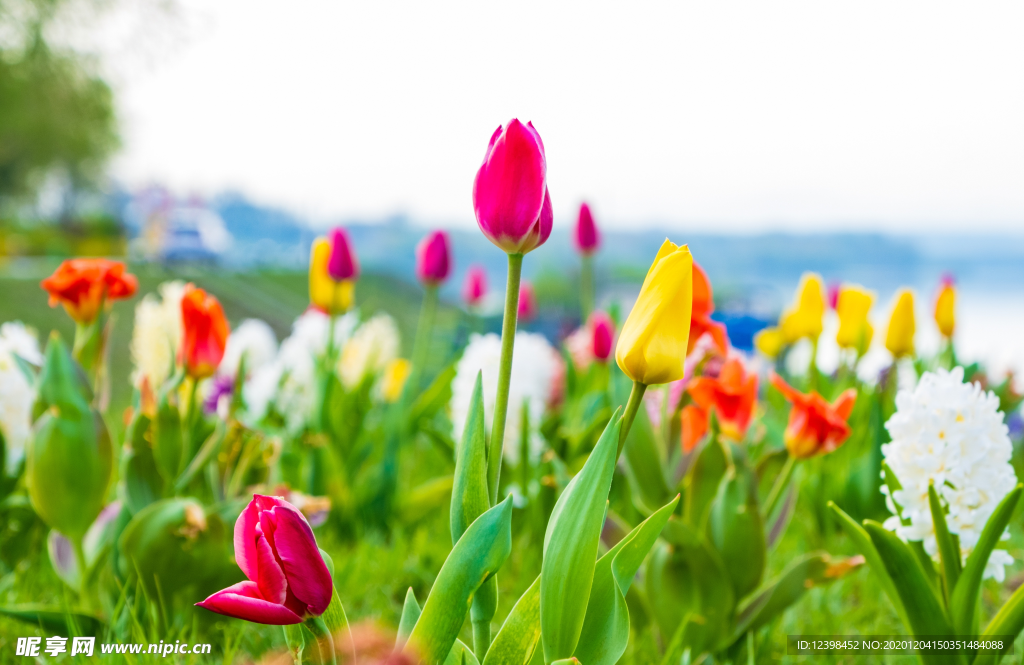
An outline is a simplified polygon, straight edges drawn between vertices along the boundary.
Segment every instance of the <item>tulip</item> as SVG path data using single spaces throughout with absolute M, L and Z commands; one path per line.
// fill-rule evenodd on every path
M 850 435 L 851 429 L 847 422 L 853 408 L 857 395 L 856 389 L 845 390 L 831 405 L 816 391 L 805 394 L 794 389 L 779 376 L 772 373 L 771 382 L 792 405 L 787 427 L 784 436 L 784 442 L 791 456 L 798 459 L 803 459 L 831 452 L 840 446 Z
M 546 182 L 546 159 L 542 140 L 530 122 L 525 125 L 514 118 L 506 127 L 499 127 L 492 136 L 482 165 L 478 171 L 474 182 L 473 197 L 474 208 L 479 228 L 489 240 L 508 254 L 526 254 L 546 242 L 551 232 L 553 215 Z
M 301 512 L 283 498 L 255 495 L 253 499 L 238 517 L 234 530 L 235 559 L 248 580 L 219 591 L 196 605 L 220 614 L 257 623 L 273 625 L 288 625 L 301 623 L 306 619 L 322 615 L 330 604 L 333 592 L 331 575 L 319 550 L 311 528 Z
M 591 334 L 591 351 L 594 358 L 598 361 L 603 363 L 608 361 L 611 354 L 613 341 L 615 330 L 614 324 L 609 316 L 603 312 L 598 311 L 592 314 L 588 323 Z
M 903 289 L 898 294 L 890 318 L 885 343 L 886 347 L 895 358 L 914 355 L 915 351 L 914 345 L 915 323 L 913 292 L 908 289 Z
M 680 415 L 681 421 L 681 442 L 684 453 L 688 453 L 692 451 L 707 432 L 709 423 L 709 413 L 704 409 L 694 405 L 687 405 L 682 411 Z
M 125 263 L 103 259 L 91 259 L 84 258 L 65 260 L 51 276 L 42 281 L 41 285 L 49 294 L 49 303 L 51 307 L 61 304 L 72 318 L 79 324 L 86 325 L 94 321 L 105 304 L 115 300 L 132 297 L 137 289 L 137 280 L 135 276 L 126 272 Z
M 344 229 L 337 227 L 329 231 L 328 238 L 330 245 L 330 251 L 327 264 L 327 272 L 331 279 L 337 282 L 348 280 L 356 280 L 359 275 L 359 264 L 347 234 Z
M 380 390 L 381 395 L 386 403 L 396 403 L 401 396 L 406 382 L 411 372 L 411 365 L 410 361 L 403 358 L 397 358 L 392 360 L 386 365 L 381 379 Z
M 580 254 L 587 255 L 592 254 L 598 250 L 601 242 L 600 233 L 596 225 L 592 214 L 590 208 L 587 203 L 582 203 L 579 212 L 576 226 L 575 226 L 573 239 L 577 250 Z
M 325 238 L 318 238 L 312 241 L 309 280 L 310 301 L 317 308 L 333 316 L 344 312 L 351 308 L 354 300 L 354 283 L 358 273 L 358 265 L 346 239 L 341 241 L 344 251 L 334 251 L 335 243 Z M 340 258 L 333 263 L 342 264 L 342 259 L 347 253 L 350 271 L 342 271 L 343 265 L 336 265 L 333 274 L 341 274 L 350 273 L 354 276 L 337 280 L 332 276 L 331 264 L 336 255 Z M 334 239 L 346 238 L 343 233 Z
M 710 335 L 718 351 L 724 355 L 728 349 L 728 337 L 725 325 L 720 322 L 713 320 L 710 316 L 714 309 L 713 294 L 711 284 L 705 272 L 698 264 L 693 263 L 693 291 L 690 328 L 687 349 L 687 355 L 691 354 L 700 338 L 705 334 Z
M 213 375 L 222 360 L 230 331 L 229 325 L 218 300 L 190 283 L 186 288 L 181 302 L 183 333 L 180 351 L 180 360 L 191 378 L 200 379 Z
M 535 293 L 531 283 L 523 281 L 519 294 L 517 313 L 518 320 L 529 321 L 536 317 L 538 309 Z
M 686 408 L 698 409 L 707 414 L 714 411 L 721 427 L 722 433 L 732 439 L 742 441 L 746 434 L 756 402 L 758 381 L 756 374 L 748 373 L 739 358 L 729 358 L 723 365 L 717 377 L 698 377 L 689 382 L 686 388 L 695 404 Z M 696 414 L 691 413 L 692 422 L 689 433 L 684 427 L 682 443 L 685 452 L 692 450 L 705 433 L 699 426 L 702 420 L 706 429 L 707 417 L 695 418 Z
M 952 277 L 947 275 L 942 281 L 940 289 L 935 301 L 934 318 L 941 334 L 947 338 L 951 338 L 955 328 L 955 306 L 956 290 Z
M 873 335 L 873 327 L 868 319 L 868 315 L 874 300 L 874 295 L 860 286 L 852 285 L 845 285 L 838 290 L 836 309 L 840 324 L 836 339 L 840 347 L 855 349 L 859 357 L 868 351 Z
M 775 359 L 781 353 L 782 349 L 785 345 L 785 340 L 780 329 L 776 327 L 766 327 L 755 334 L 754 339 L 754 346 L 763 354 L 770 359 Z
M 416 248 L 416 277 L 425 284 L 435 286 L 445 281 L 449 276 L 451 261 L 451 255 L 448 235 L 443 231 L 439 230 L 431 233 L 422 239 Z
M 486 272 L 482 266 L 474 265 L 469 268 L 466 274 L 462 292 L 463 298 L 468 307 L 478 307 L 483 301 L 487 294 L 488 288 Z
M 791 344 L 804 337 L 816 340 L 821 334 L 826 303 L 824 297 L 821 277 L 813 273 L 805 273 L 798 288 L 796 301 L 792 307 L 785 312 L 781 320 L 781 327 L 786 344 Z

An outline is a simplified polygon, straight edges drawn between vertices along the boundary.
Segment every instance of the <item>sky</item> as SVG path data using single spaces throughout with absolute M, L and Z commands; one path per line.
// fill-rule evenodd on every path
M 403 214 L 427 224 L 473 225 L 471 185 L 492 131 L 513 117 L 532 121 L 544 139 L 556 221 L 572 218 L 581 200 L 589 200 L 600 223 L 611 227 L 664 226 L 724 232 L 771 230 L 1024 231 L 1024 4 L 1017 2 L 656 2 L 339 2 L 335 0 L 178 0 L 168 39 L 151 41 L 145 57 L 113 69 L 125 141 L 113 175 L 130 186 L 161 182 L 184 194 L 233 190 L 322 222 Z

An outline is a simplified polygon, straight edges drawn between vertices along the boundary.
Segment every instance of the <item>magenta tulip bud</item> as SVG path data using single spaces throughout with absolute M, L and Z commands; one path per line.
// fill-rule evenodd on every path
M 534 290 L 531 284 L 527 281 L 523 281 L 520 288 L 518 304 L 518 321 L 529 321 L 536 317 L 538 309 Z
M 468 306 L 474 307 L 480 305 L 487 293 L 488 287 L 486 271 L 480 265 L 474 265 L 469 268 L 466 275 L 462 293 L 464 300 Z
M 482 165 L 475 178 L 473 193 L 474 207 L 479 227 L 490 241 L 508 254 L 527 253 L 546 242 L 551 232 L 553 215 L 546 182 L 546 159 L 542 141 L 531 123 L 523 124 L 514 118 L 505 128 L 499 127 L 492 136 Z
M 307 618 L 321 615 L 329 606 L 334 591 L 331 576 L 318 548 L 311 528 L 301 512 L 283 498 L 256 495 L 239 516 L 234 529 L 235 560 L 249 581 L 241 582 L 216 593 L 196 605 L 220 614 L 267 625 L 288 625 L 301 623 Z
M 593 356 L 600 362 L 606 362 L 611 354 L 615 329 L 614 324 L 609 316 L 603 312 L 597 310 L 590 316 L 589 325 L 591 331 L 592 349 Z
M 336 282 L 344 280 L 353 280 L 359 277 L 359 264 L 347 234 L 344 229 L 337 227 L 329 231 L 328 238 L 330 245 L 330 253 L 327 266 L 328 275 Z
M 422 282 L 429 285 L 437 285 L 446 280 L 449 275 L 451 262 L 449 238 L 446 232 L 438 230 L 431 233 L 422 239 L 416 247 L 416 276 Z
M 599 231 L 595 223 L 590 209 L 587 203 L 582 203 L 580 209 L 574 235 L 574 239 L 577 250 L 582 254 L 587 255 L 591 254 L 598 250 L 600 245 L 601 240 Z

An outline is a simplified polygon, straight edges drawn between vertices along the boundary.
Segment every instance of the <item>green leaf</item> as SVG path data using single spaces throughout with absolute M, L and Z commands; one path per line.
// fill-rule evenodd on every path
M 456 451 L 456 462 L 450 513 L 451 534 L 453 545 L 458 542 L 463 533 L 475 519 L 490 508 L 487 477 L 486 442 L 482 381 L 482 373 L 478 371 L 462 439 Z
M 452 395 L 451 384 L 456 374 L 456 365 L 454 361 L 444 368 L 435 378 L 428 388 L 419 394 L 410 407 L 408 422 L 415 425 L 419 420 L 430 417 L 449 403 Z
M 181 471 L 185 454 L 181 414 L 176 406 L 168 398 L 169 390 L 161 391 L 156 416 L 152 424 L 153 434 L 153 454 L 157 467 L 167 486 L 173 484 Z
M 594 576 L 599 542 L 617 455 L 620 424 L 617 409 L 581 471 L 574 477 L 558 499 L 550 517 L 544 538 L 541 577 L 541 614 L 542 642 L 546 661 L 570 657 L 576 648 L 583 625 Z
M 929 504 L 943 571 L 943 587 L 948 608 L 952 592 L 955 587 L 961 571 L 961 557 L 959 549 L 948 529 L 943 508 L 933 483 L 929 483 Z
M 444 665 L 480 665 L 476 656 L 470 648 L 457 638 L 448 656 L 444 661 Z
M 710 437 L 701 449 L 688 472 L 684 505 L 684 519 L 690 525 L 698 528 L 703 526 L 709 507 L 717 492 L 728 465 L 726 456 L 721 444 L 716 437 Z
M 416 599 L 412 587 L 409 587 L 406 594 L 401 617 L 397 633 L 397 637 L 396 646 L 401 646 L 408 638 L 416 624 L 421 614 L 421 609 Z
M 954 628 L 958 637 L 977 634 L 977 618 L 978 596 L 985 567 L 993 550 L 1005 531 L 1024 489 L 1024 485 L 1018 484 L 999 504 L 986 523 L 973 550 L 966 561 L 961 575 L 952 593 L 950 602 Z
M 673 500 L 661 508 L 633 530 L 613 548 L 598 560 L 581 635 L 574 656 L 586 665 L 614 665 L 626 650 L 630 629 L 629 614 L 625 597 L 641 564 L 651 549 L 678 504 L 680 498 L 678 494 Z
M 623 453 L 639 496 L 645 505 L 651 508 L 663 505 L 668 501 L 671 495 L 662 471 L 664 465 L 656 445 L 653 429 L 645 409 L 641 408 L 637 412 L 623 449 Z
M 541 635 L 540 614 L 540 575 L 518 600 L 495 637 L 484 658 L 483 665 L 528 665 L 533 658 Z
M 103 621 L 98 617 L 86 613 L 66 611 L 59 608 L 50 607 L 39 605 L 20 605 L 16 606 L 0 607 L 0 615 L 12 618 L 38 627 L 47 632 L 65 636 L 100 636 L 105 628 Z
M 215 457 L 226 437 L 228 432 L 227 426 L 223 420 L 218 419 L 214 430 L 206 439 L 195 456 L 184 470 L 178 477 L 175 484 L 175 490 L 179 491 L 184 489 L 191 481 L 197 472 L 206 466 L 209 461 Z
M 979 641 L 998 636 L 1017 636 L 1024 627 L 1024 585 L 1020 585 L 992 619 L 983 634 L 979 637 Z M 1012 644 L 1012 639 L 998 654 L 979 652 L 975 660 L 973 661 L 974 665 L 996 665 Z
M 486 578 L 494 574 L 506 560 L 511 550 L 511 526 L 512 500 L 510 495 L 504 501 L 487 511 L 471 524 L 445 561 L 426 600 L 420 617 L 412 631 L 406 648 L 427 665 L 444 663 L 461 629 L 474 594 Z
M 717 494 L 710 509 L 707 527 L 710 541 L 719 553 L 732 581 L 736 598 L 742 598 L 755 589 L 761 581 L 764 571 L 767 547 L 761 513 L 757 502 L 756 487 L 747 469 L 737 460 L 736 464 L 728 469 L 718 488 Z
M 134 514 L 162 497 L 164 490 L 164 480 L 157 468 L 150 443 L 144 439 L 150 428 L 150 418 L 138 412 L 132 420 L 126 433 L 126 439 L 130 444 L 130 448 L 126 446 L 123 452 L 121 467 L 121 475 L 124 481 L 120 488 L 121 497 L 129 511 Z
M 331 635 L 334 636 L 335 644 L 344 645 L 343 649 L 351 655 L 351 662 L 355 663 L 357 657 L 348 619 L 336 588 L 332 592 L 332 599 L 327 609 L 321 617 Z

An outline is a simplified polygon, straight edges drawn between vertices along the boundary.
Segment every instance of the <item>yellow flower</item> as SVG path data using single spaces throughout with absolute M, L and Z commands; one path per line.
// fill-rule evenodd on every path
M 648 385 L 672 382 L 682 378 L 689 334 L 692 303 L 692 257 L 687 245 L 678 246 L 666 239 L 660 249 L 646 277 L 637 300 L 622 328 L 616 348 L 616 361 L 623 372 L 633 380 Z
M 380 385 L 380 393 L 384 400 L 389 403 L 395 403 L 400 398 L 405 384 L 411 372 L 411 362 L 403 358 L 396 358 L 388 363 L 384 370 Z
M 955 305 L 956 291 L 951 281 L 945 280 L 935 302 L 934 318 L 942 335 L 948 338 L 953 336 L 955 325 Z
M 824 314 L 826 306 L 821 277 L 814 273 L 804 273 L 797 291 L 796 301 L 792 307 L 784 313 L 780 321 L 780 326 L 786 343 L 791 344 L 805 337 L 816 340 L 822 332 Z
M 311 250 L 309 277 L 309 290 L 311 303 L 316 307 L 330 314 L 340 314 L 351 308 L 354 300 L 354 280 L 348 280 L 336 281 L 330 277 L 327 269 L 331 251 L 331 247 L 328 239 L 320 237 L 314 240 Z
M 776 327 L 766 327 L 754 335 L 754 345 L 760 352 L 772 360 L 777 357 L 781 351 L 785 343 L 781 330 Z
M 839 292 L 836 307 L 836 311 L 840 320 L 840 324 L 836 339 L 840 347 L 856 349 L 858 355 L 862 355 L 868 350 L 874 331 L 872 326 L 868 319 L 868 315 L 874 301 L 874 294 L 857 285 L 848 285 L 842 287 Z
M 914 346 L 915 324 L 913 291 L 903 288 L 899 293 L 891 315 L 886 337 L 886 348 L 897 358 L 914 355 L 915 351 Z

